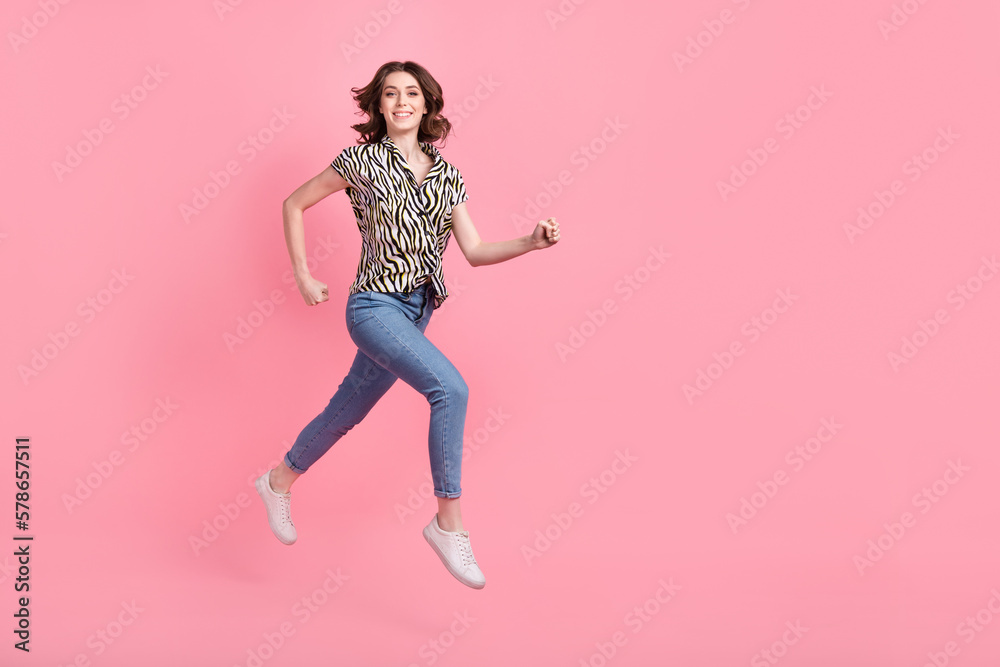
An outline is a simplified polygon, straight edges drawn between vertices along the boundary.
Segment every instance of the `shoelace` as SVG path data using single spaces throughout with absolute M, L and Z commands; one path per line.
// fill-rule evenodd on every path
M 471 544 L 467 533 L 460 533 L 455 536 L 463 566 L 477 564 L 471 548 Z
M 278 504 L 280 511 L 280 515 L 282 523 L 286 523 L 289 525 L 293 525 L 290 517 L 290 497 L 288 496 L 278 495 Z

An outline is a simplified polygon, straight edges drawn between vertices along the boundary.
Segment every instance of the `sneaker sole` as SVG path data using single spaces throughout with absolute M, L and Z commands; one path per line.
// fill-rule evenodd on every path
M 473 582 L 461 576 L 453 570 L 445 555 L 441 551 L 431 537 L 431 529 L 428 525 L 423 531 L 423 535 L 428 543 L 441 560 L 449 572 L 458 580 L 465 585 L 475 589 L 483 589 L 486 583 Z
M 263 482 L 263 478 L 258 478 L 255 483 L 255 487 L 265 507 L 265 511 L 268 517 L 268 524 L 274 535 L 280 542 L 286 545 L 291 545 L 295 543 L 295 539 L 288 541 L 282 538 L 276 531 L 271 522 L 270 516 L 270 512 L 267 511 L 268 509 L 266 494 L 268 492 L 264 489 Z

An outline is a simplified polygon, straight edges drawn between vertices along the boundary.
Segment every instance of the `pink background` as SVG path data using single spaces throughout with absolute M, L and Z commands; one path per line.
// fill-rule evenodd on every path
M 1000 652 L 998 355 L 997 202 L 999 9 L 994 2 L 615 2 L 239 3 L 220 14 L 221 3 L 16 2 L 4 3 L 4 215 L 0 221 L 0 257 L 5 307 L 1 505 L 13 509 L 14 438 L 31 437 L 31 653 L 13 650 L 15 527 L 9 513 L 0 571 L 4 665 L 745 665 L 996 665 Z M 427 494 L 426 401 L 402 382 L 293 489 L 299 543 L 286 548 L 271 535 L 251 481 L 276 461 L 339 385 L 355 351 L 344 326 L 344 306 L 361 242 L 346 195 L 337 193 L 305 213 L 307 248 L 332 299 L 308 309 L 288 277 L 279 203 L 356 139 L 350 87 L 364 85 L 383 62 L 400 59 L 421 62 L 440 80 L 456 131 L 441 153 L 464 173 L 472 218 L 486 241 L 522 236 L 537 219 L 556 216 L 563 238 L 555 248 L 473 271 L 451 243 L 444 264 L 452 295 L 427 329 L 471 385 L 462 511 L 488 586 L 475 592 L 450 577 L 419 533 L 435 511 Z M 879 213 L 879 200 L 892 203 L 861 233 L 848 233 L 862 206 Z M 67 173 L 52 166 L 81 144 L 86 155 Z M 186 222 L 182 209 L 208 187 L 211 200 Z M 745 175 L 725 198 L 718 187 L 735 169 Z M 256 323 L 234 344 L 241 318 Z

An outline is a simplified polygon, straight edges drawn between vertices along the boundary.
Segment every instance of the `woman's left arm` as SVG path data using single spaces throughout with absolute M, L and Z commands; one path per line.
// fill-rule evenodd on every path
M 467 210 L 465 201 L 452 208 L 452 233 L 463 254 L 472 267 L 500 263 L 534 250 L 552 247 L 560 240 L 559 224 L 552 218 L 540 221 L 530 235 L 499 242 L 482 242 Z

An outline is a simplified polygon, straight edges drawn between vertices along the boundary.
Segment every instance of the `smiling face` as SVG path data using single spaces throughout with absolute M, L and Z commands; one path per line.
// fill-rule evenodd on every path
M 390 73 L 386 78 L 383 87 L 380 104 L 380 111 L 385 119 L 387 128 L 393 128 L 399 132 L 418 128 L 423 116 L 426 112 L 424 95 L 416 78 L 407 72 L 398 71 Z

